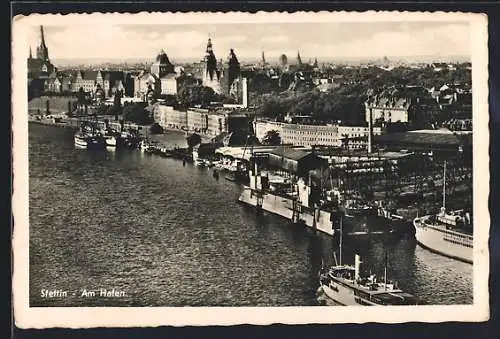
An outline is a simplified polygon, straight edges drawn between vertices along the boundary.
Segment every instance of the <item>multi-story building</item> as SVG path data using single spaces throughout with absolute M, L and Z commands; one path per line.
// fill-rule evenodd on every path
M 163 49 L 156 57 L 155 61 L 151 66 L 149 72 L 143 70 L 139 74 L 134 77 L 134 96 L 146 100 L 152 99 L 152 98 L 162 94 L 177 94 L 177 86 L 175 78 L 175 66 L 170 62 L 168 56 Z M 165 85 L 165 89 L 161 88 Z
M 187 127 L 189 131 L 193 131 L 199 133 L 204 133 L 205 128 L 206 124 L 207 126 L 206 117 L 209 111 L 208 109 L 195 108 L 191 108 L 187 110 Z
M 187 117 L 187 112 L 185 111 L 178 110 L 171 106 L 161 105 L 157 105 L 154 111 L 154 117 L 155 121 L 159 123 L 162 127 L 167 128 L 176 129 L 187 130 L 188 126 Z
M 402 123 L 410 123 L 414 115 L 415 106 L 410 98 L 384 97 L 375 96 L 369 98 L 365 103 L 365 116 L 366 122 L 369 122 L 371 113 L 372 122 L 376 124 L 401 122 Z
M 160 79 L 161 85 L 161 94 L 164 95 L 176 95 L 178 90 L 178 87 L 177 74 L 173 73 L 170 73 L 165 75 Z
M 170 74 L 175 74 L 175 67 L 170 61 L 165 51 L 161 50 L 157 56 L 154 63 L 151 65 L 150 69 L 150 73 L 155 75 L 159 78 L 161 78 L 165 75 Z
M 249 113 L 236 110 L 213 110 L 197 108 L 190 108 L 186 111 L 178 110 L 171 106 L 161 105 L 157 104 L 153 111 L 154 120 L 159 123 L 163 128 L 179 129 L 204 135 L 214 137 L 224 133 L 238 132 L 249 133 L 251 128 L 250 123 L 251 119 Z
M 68 79 L 68 81 L 72 83 L 72 91 L 77 92 L 81 89 L 88 93 L 95 94 L 98 89 L 100 89 L 105 97 L 113 96 L 116 91 L 124 92 L 125 88 L 124 80 L 125 81 L 124 73 L 120 71 L 104 71 L 98 70 L 96 71 L 92 70 L 90 71 L 77 71 L 74 80 Z
M 257 138 L 262 141 L 268 132 L 272 130 L 276 131 L 280 135 L 282 144 L 291 144 L 299 146 L 311 147 L 320 145 L 325 146 L 339 147 L 346 146 L 350 148 L 365 148 L 368 142 L 369 128 L 365 126 L 347 126 L 334 124 L 322 125 L 300 124 L 276 122 L 263 120 L 256 120 L 254 123 L 254 131 Z M 374 127 L 372 130 L 373 135 L 378 135 L 382 134 L 382 127 Z
M 134 97 L 139 98 L 145 101 L 148 96 L 152 93 L 153 95 L 157 95 L 161 93 L 161 84 L 160 80 L 155 75 L 148 72 L 142 71 L 138 75 L 133 76 L 134 82 Z

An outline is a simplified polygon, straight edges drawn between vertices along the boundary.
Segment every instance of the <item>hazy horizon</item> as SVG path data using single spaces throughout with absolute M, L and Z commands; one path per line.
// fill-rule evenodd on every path
M 237 56 L 241 61 L 250 60 L 259 60 L 263 50 L 268 62 L 275 63 L 281 54 L 286 54 L 290 63 L 294 63 L 299 50 L 303 62 L 317 58 L 321 62 L 325 60 L 357 60 L 378 59 L 387 56 L 390 60 L 411 58 L 441 60 L 458 56 L 467 57 L 471 56 L 469 22 L 387 22 L 321 23 L 207 24 L 166 25 L 83 25 L 51 26 L 44 27 L 46 44 L 49 50 L 49 57 L 53 60 L 137 60 L 153 60 L 160 50 L 164 50 L 173 62 L 192 61 L 201 60 L 204 55 L 208 39 L 210 35 L 216 59 L 226 59 L 230 49 L 234 49 Z M 34 53 L 39 39 L 39 28 L 35 26 L 30 31 L 27 43 Z
M 90 57 L 86 58 L 72 58 L 50 59 L 56 66 L 67 66 L 87 64 L 103 64 L 107 63 L 114 64 L 121 64 L 150 63 L 154 61 L 154 58 L 111 58 Z M 420 56 L 410 56 L 406 57 L 386 56 L 390 63 L 421 63 L 444 62 L 470 62 L 470 56 L 462 55 L 451 55 L 445 56 L 424 55 Z M 319 64 L 338 63 L 357 63 L 380 62 L 382 58 L 352 57 L 318 57 L 317 59 Z M 169 58 L 174 65 L 181 64 L 198 62 L 202 58 Z M 260 62 L 260 57 L 253 58 L 239 58 L 240 63 L 249 64 Z M 266 62 L 273 64 L 278 64 L 278 58 L 266 58 Z M 291 58 L 287 56 L 290 64 L 295 63 L 295 58 Z M 310 61 L 309 58 L 306 59 L 302 58 L 302 62 L 306 63 Z M 314 57 L 310 59 L 314 62 Z

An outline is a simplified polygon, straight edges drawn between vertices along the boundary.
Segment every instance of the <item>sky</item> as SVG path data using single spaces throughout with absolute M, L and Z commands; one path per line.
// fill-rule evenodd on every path
M 234 49 L 239 59 L 258 59 L 264 50 L 267 61 L 273 62 L 283 53 L 293 60 L 299 50 L 303 60 L 333 58 L 368 58 L 426 56 L 442 57 L 451 56 L 471 56 L 469 22 L 448 22 L 420 22 L 324 23 L 236 24 L 140 25 L 85 25 L 45 26 L 45 39 L 51 60 L 95 58 L 104 60 L 113 59 L 153 59 L 163 48 L 171 60 L 199 59 L 203 57 L 208 37 L 212 39 L 214 52 L 217 58 L 227 58 L 230 48 Z M 29 33 L 28 42 L 34 53 L 39 39 L 39 27 L 33 26 Z

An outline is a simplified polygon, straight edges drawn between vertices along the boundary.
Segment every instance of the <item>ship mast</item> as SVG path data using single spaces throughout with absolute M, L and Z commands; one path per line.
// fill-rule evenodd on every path
M 445 159 L 444 163 L 443 174 L 443 206 L 442 206 L 444 211 L 445 211 L 446 201 L 446 164 L 447 164 Z
M 387 288 L 387 250 L 385 247 L 384 252 L 385 257 L 384 268 L 384 290 L 388 289 Z
M 339 251 L 339 265 L 342 265 L 342 247 L 343 229 L 343 221 L 342 214 L 340 214 L 340 234 Z

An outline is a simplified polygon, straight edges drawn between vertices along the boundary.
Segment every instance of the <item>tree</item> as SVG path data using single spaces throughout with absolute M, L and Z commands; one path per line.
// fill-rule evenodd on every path
M 159 123 L 154 123 L 150 128 L 150 133 L 153 134 L 162 134 L 164 131 L 163 127 L 158 124 Z
M 134 123 L 136 123 L 140 125 L 144 125 L 149 124 L 153 122 L 153 120 L 150 116 L 149 112 L 145 110 L 145 106 L 138 104 L 132 104 L 125 107 L 124 106 L 123 112 L 123 116 L 126 121 L 130 121 Z
M 182 106 L 187 107 L 191 107 L 195 105 L 199 105 L 206 106 L 210 104 L 216 97 L 215 93 L 213 89 L 209 87 L 197 85 L 189 85 L 185 86 L 182 86 L 178 94 L 177 100 Z
M 202 142 L 201 136 L 195 133 L 194 133 L 187 137 L 187 142 L 188 146 L 190 149 L 199 144 Z
M 263 139 L 262 143 L 265 145 L 272 145 L 276 146 L 281 144 L 281 136 L 280 136 L 278 131 L 274 130 L 271 130 L 267 132 Z

